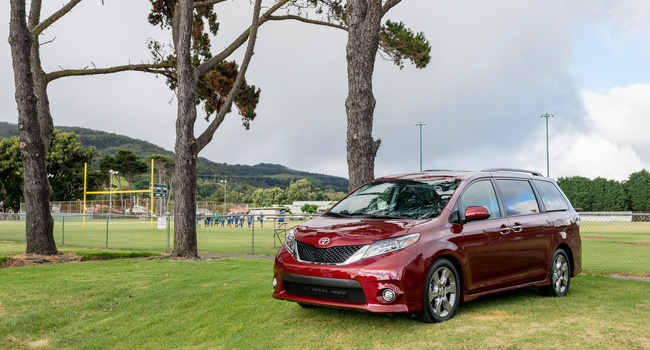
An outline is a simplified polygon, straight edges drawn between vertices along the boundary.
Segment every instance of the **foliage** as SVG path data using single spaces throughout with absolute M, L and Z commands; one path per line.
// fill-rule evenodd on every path
M 19 147 L 19 138 L 16 136 L 13 137 L 0 139 L 0 211 L 5 212 L 11 210 L 17 212 L 23 199 L 23 179 L 22 162 Z
M 628 181 L 625 184 L 629 198 L 630 206 L 630 210 L 635 211 L 642 211 L 646 212 L 650 211 L 650 173 L 644 169 L 643 170 L 630 174 Z
M 100 168 L 103 172 L 107 172 L 110 170 L 118 171 L 120 175 L 125 176 L 129 184 L 129 189 L 132 189 L 133 181 L 134 177 L 140 174 L 146 173 L 149 169 L 147 163 L 142 160 L 138 155 L 129 150 L 119 149 L 115 156 L 106 156 L 101 159 L 100 164 Z
M 277 187 L 272 188 L 256 189 L 253 194 L 253 203 L 257 206 L 263 207 L 270 206 L 281 203 L 285 203 L 286 199 L 285 192 L 281 188 Z
M 234 84 L 238 74 L 238 65 L 233 61 L 223 60 L 199 77 L 196 87 L 198 99 L 197 104 L 203 103 L 203 108 L 206 114 L 205 119 L 208 120 L 223 107 L 227 96 Z M 210 37 L 217 35 L 219 24 L 212 6 L 199 7 L 194 6 L 194 19 L 192 29 L 192 66 L 197 67 L 212 58 Z M 235 98 L 234 103 L 242 117 L 242 123 L 247 130 L 250 126 L 250 122 L 256 117 L 255 109 L 258 103 L 261 90 L 253 85 L 248 85 L 244 79 Z M 149 23 L 162 29 L 171 29 L 174 24 L 174 20 L 176 1 L 172 0 L 150 0 L 152 7 L 149 17 Z M 148 45 L 155 63 L 176 63 L 175 51 L 159 42 L 151 40 Z M 171 69 L 161 73 L 166 77 L 168 86 L 174 91 L 178 84 L 176 72 Z
M 430 52 L 431 48 L 430 44 L 422 32 L 415 34 L 401 22 L 398 23 L 387 20 L 385 24 L 381 26 L 380 37 L 380 47 L 400 69 L 404 66 L 403 61 L 406 59 L 410 60 L 417 68 L 425 68 L 431 60 Z
M 292 181 L 286 191 L 286 197 L 288 202 L 307 200 L 311 200 L 318 201 L 325 200 L 325 197 L 320 189 L 319 189 L 307 179 L 301 179 L 296 181 Z
M 571 202 L 574 207 L 584 211 L 650 211 L 650 174 L 645 170 L 643 170 L 629 175 L 629 179 L 623 182 L 599 177 L 592 180 L 588 178 L 580 176 L 568 177 L 562 177 L 557 180 L 558 185 L 563 191 Z
M 79 199 L 83 192 L 84 180 L 84 164 L 91 163 L 97 155 L 97 150 L 93 147 L 84 148 L 79 140 L 78 135 L 70 132 L 65 132 L 55 129 L 53 135 L 53 140 L 49 148 L 47 156 L 47 170 L 52 188 L 52 199 L 59 201 L 71 201 Z M 89 173 L 89 183 L 97 183 L 96 179 L 103 177 L 94 170 Z
M 301 211 L 304 213 L 312 214 L 316 214 L 318 209 L 318 206 L 314 204 L 307 204 L 309 203 L 305 204 L 301 207 Z
M 83 147 L 76 134 L 62 131 L 55 129 L 46 159 L 46 164 L 48 176 L 52 190 L 52 200 L 61 201 L 70 201 L 82 198 L 83 190 L 84 163 L 91 163 L 98 153 L 94 147 Z M 0 202 L 4 202 L 4 210 L 19 211 L 20 203 L 24 202 L 23 191 L 23 169 L 18 145 L 19 137 L 11 137 L 0 140 Z M 91 190 L 103 175 L 92 169 L 88 172 L 89 186 Z

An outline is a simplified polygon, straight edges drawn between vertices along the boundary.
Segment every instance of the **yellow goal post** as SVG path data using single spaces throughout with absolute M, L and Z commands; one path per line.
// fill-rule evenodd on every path
M 86 200 L 87 195 L 104 194 L 119 194 L 142 193 L 150 193 L 151 198 L 150 203 L 150 226 L 153 227 L 154 223 L 153 219 L 154 213 L 154 160 L 152 157 L 151 162 L 151 172 L 150 189 L 146 190 L 119 190 L 115 191 L 111 188 L 107 191 L 87 191 L 87 163 L 84 164 L 84 183 L 83 206 L 83 214 L 82 227 L 85 228 L 86 226 L 86 215 L 87 211 Z

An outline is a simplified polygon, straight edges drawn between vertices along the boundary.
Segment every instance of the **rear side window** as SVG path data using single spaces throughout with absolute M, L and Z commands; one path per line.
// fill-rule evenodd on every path
M 540 195 L 546 211 L 564 211 L 569 209 L 567 202 L 562 194 L 558 188 L 552 183 L 545 181 L 533 180 L 534 184 L 538 191 Z
M 509 216 L 514 216 L 535 214 L 540 212 L 536 198 L 532 188 L 529 182 L 524 180 L 502 179 L 498 179 L 497 182 L 503 201 L 506 213 Z
M 470 184 L 464 192 L 461 198 L 462 210 L 463 214 L 468 206 L 483 206 L 487 207 L 490 213 L 490 218 L 502 217 L 501 215 L 499 207 L 494 188 L 490 180 L 481 180 Z

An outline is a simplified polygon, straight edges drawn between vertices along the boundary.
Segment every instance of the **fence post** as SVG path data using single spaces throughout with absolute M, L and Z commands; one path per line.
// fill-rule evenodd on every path
M 62 216 L 62 240 L 61 244 L 64 245 L 65 245 L 65 216 Z
M 167 216 L 166 221 L 167 219 L 167 247 L 166 252 L 169 252 L 170 250 L 170 235 L 171 217 Z
M 105 248 L 108 249 L 108 245 L 109 229 L 109 215 L 107 215 L 106 218 L 106 233 L 105 244 Z

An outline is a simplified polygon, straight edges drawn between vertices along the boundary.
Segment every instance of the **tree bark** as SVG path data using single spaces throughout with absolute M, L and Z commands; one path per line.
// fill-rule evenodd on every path
M 52 255 L 58 253 L 53 234 L 53 221 L 49 206 L 50 195 L 51 191 L 47 176 L 45 158 L 49 140 L 44 139 L 38 111 L 38 100 L 34 85 L 34 76 L 32 70 L 32 38 L 26 22 L 26 5 L 24 0 L 11 0 L 10 29 L 10 35 L 9 39 L 12 56 L 12 65 L 14 69 L 15 94 L 18 110 L 18 124 L 20 132 L 20 149 L 23 160 L 24 178 L 24 195 L 26 206 L 26 254 L 37 254 Z
M 180 22 L 172 27 L 177 59 L 177 76 L 178 114 L 176 123 L 175 166 L 173 182 L 175 186 L 174 218 L 175 222 L 174 244 L 173 257 L 198 258 L 197 248 L 196 225 L 196 185 L 197 181 L 196 162 L 199 153 L 212 139 L 213 135 L 231 106 L 238 91 L 236 87 L 241 86 L 253 53 L 257 31 L 259 26 L 259 16 L 261 9 L 261 0 L 256 0 L 253 13 L 253 18 L 248 37 L 248 45 L 239 72 L 232 89 L 229 93 L 224 104 L 218 114 L 205 131 L 198 138 L 193 134 L 197 115 L 196 104 L 197 97 L 196 86 L 201 70 L 192 66 L 191 57 L 192 0 L 180 0 L 175 10 L 175 16 L 180 16 Z
M 348 5 L 348 40 L 346 50 L 346 56 L 348 68 L 348 96 L 345 102 L 347 118 L 347 153 L 349 184 L 349 189 L 352 190 L 374 178 L 374 163 L 381 140 L 373 140 L 372 133 L 374 110 L 376 102 L 372 89 L 372 80 L 376 56 L 379 46 L 379 36 L 382 14 L 382 0 L 349 0 Z
M 196 162 L 198 151 L 196 140 L 194 134 L 194 125 L 197 117 L 196 102 L 197 97 L 196 90 L 197 79 L 191 61 L 191 36 L 193 9 L 192 10 L 193 0 L 179 0 L 176 10 L 180 18 L 173 30 L 177 58 L 178 100 L 178 111 L 176 124 L 175 161 L 174 179 L 175 189 L 174 220 L 175 229 L 173 257 L 198 258 L 196 231 L 196 170 Z

